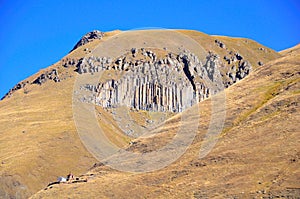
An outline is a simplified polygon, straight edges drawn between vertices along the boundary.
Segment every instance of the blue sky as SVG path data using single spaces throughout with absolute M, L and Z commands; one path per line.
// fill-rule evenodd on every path
M 126 1 L 90 1 L 86 0 L 60 1 L 52 0 L 46 1 L 0 0 L 0 61 L 0 98 L 18 82 L 59 60 L 70 51 L 77 41 L 86 33 L 95 29 L 103 31 L 108 31 L 116 29 L 125 30 L 147 27 L 153 27 L 191 29 L 198 30 L 210 34 L 222 35 L 251 38 L 278 51 L 295 45 L 300 42 L 300 2 L 296 0 L 279 0 L 219 1 L 184 0 L 162 1 L 153 0 L 149 1 L 138 0 Z

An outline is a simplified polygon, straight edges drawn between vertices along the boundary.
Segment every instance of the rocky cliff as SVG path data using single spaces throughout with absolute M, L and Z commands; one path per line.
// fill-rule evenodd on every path
M 82 98 L 82 101 L 91 102 L 106 108 L 115 107 L 119 105 L 123 105 L 138 110 L 169 112 L 180 112 L 220 91 L 247 76 L 250 72 L 252 68 L 248 61 L 243 59 L 239 53 L 233 54 L 229 62 L 229 66 L 221 62 L 219 55 L 209 52 L 203 63 L 192 53 L 185 50 L 178 54 L 175 54 L 162 49 L 140 49 L 132 48 L 130 52 L 121 56 L 114 60 L 108 57 L 96 57 L 92 56 L 79 59 L 64 59 L 62 65 L 66 68 L 73 68 L 78 74 L 91 73 L 91 74 L 102 71 L 109 71 L 113 70 L 119 73 L 123 72 L 120 79 L 112 78 L 105 81 L 101 81 L 96 85 L 82 85 L 82 89 L 88 90 L 91 92 L 89 96 Z M 62 78 L 59 74 L 58 69 L 54 68 L 41 74 L 35 79 L 31 83 L 40 85 L 48 81 L 60 82 Z M 18 84 L 7 93 L 5 97 L 12 95 L 13 92 L 26 86 L 31 82 L 27 81 Z
M 115 70 L 119 72 L 125 72 L 120 79 L 111 79 L 107 81 L 101 82 L 97 85 L 86 84 L 81 88 L 91 91 L 92 95 L 83 99 L 83 101 L 92 102 L 103 107 L 108 108 L 124 105 L 137 110 L 157 111 L 180 112 L 218 92 L 226 87 L 247 76 L 251 70 L 251 65 L 245 60 L 239 64 L 237 68 L 235 66 L 226 68 L 219 60 L 219 56 L 211 52 L 207 56 L 204 64 L 192 53 L 185 50 L 179 54 L 174 54 L 165 50 L 161 53 L 161 49 L 140 49 L 132 48 L 131 52 L 114 60 L 109 58 L 91 57 L 80 60 L 77 66 L 78 73 L 93 73 L 102 70 Z M 158 55 L 155 51 L 157 51 L 162 55 Z M 221 67 L 223 69 L 220 73 Z

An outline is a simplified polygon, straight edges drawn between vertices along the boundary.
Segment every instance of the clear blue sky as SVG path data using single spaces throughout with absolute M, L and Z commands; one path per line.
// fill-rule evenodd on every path
M 300 2 L 296 0 L 278 0 L 220 1 L 216 0 L 212 1 L 206 0 L 182 1 L 184 0 L 162 1 L 150 0 L 146 1 L 138 0 L 115 1 L 111 0 L 101 1 L 76 0 L 64 1 L 50 0 L 46 1 L 40 0 L 33 1 L 17 0 L 0 0 L 0 61 L 0 98 L 18 82 L 59 60 L 70 51 L 77 41 L 87 32 L 97 29 L 103 31 L 108 31 L 116 29 L 125 30 L 147 27 L 178 28 L 198 30 L 210 34 L 225 35 L 230 36 L 251 38 L 278 51 L 295 45 L 300 42 Z

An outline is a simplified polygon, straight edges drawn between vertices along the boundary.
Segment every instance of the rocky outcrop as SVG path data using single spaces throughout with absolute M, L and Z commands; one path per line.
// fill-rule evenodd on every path
M 246 60 L 245 60 L 243 56 L 238 52 L 229 51 L 228 54 L 223 57 L 223 59 L 225 62 L 224 68 L 222 76 L 223 76 L 223 83 L 226 88 L 240 80 L 246 77 L 252 71 L 252 67 L 250 63 Z
M 119 79 L 112 79 L 95 85 L 85 84 L 81 88 L 92 92 L 92 96 L 84 97 L 83 101 L 97 104 L 106 108 L 113 108 L 122 105 L 133 108 L 137 110 L 141 110 L 165 112 L 180 112 L 207 98 L 212 94 L 216 93 L 222 89 L 222 79 L 221 74 L 218 69 L 220 66 L 219 57 L 211 52 L 208 55 L 205 63 L 201 63 L 197 57 L 192 52 L 184 51 L 177 55 L 170 53 L 162 57 L 157 56 L 152 50 L 142 49 L 133 49 L 130 54 L 122 56 L 111 62 L 109 58 L 94 58 L 96 57 L 85 58 L 79 62 L 77 69 L 79 73 L 95 72 L 101 70 L 107 70 L 128 71 Z M 132 58 L 138 57 L 137 60 Z
M 121 104 L 139 110 L 180 112 L 198 102 L 203 100 L 220 91 L 223 87 L 227 87 L 244 78 L 251 72 L 252 68 L 248 61 L 238 52 L 228 51 L 222 60 L 218 55 L 213 52 L 209 52 L 205 60 L 202 64 L 194 54 L 184 50 L 177 55 L 164 49 L 158 52 L 158 49 L 130 48 L 127 53 L 113 60 L 108 57 L 97 57 L 93 56 L 76 59 L 68 57 L 61 60 L 61 66 L 64 68 L 72 68 L 79 74 L 89 73 L 93 74 L 102 71 L 113 70 L 123 72 L 120 79 L 115 79 L 107 80 L 96 85 L 83 85 L 82 88 L 91 91 L 91 95 L 81 100 L 88 102 L 92 102 L 98 105 L 108 108 L 117 106 Z M 58 74 L 58 69 L 52 69 L 43 73 L 31 82 L 22 82 L 18 84 L 7 93 L 3 98 L 11 96 L 15 91 L 25 87 L 28 83 L 41 85 L 49 80 L 59 82 L 72 76 L 69 72 Z M 84 36 L 77 44 L 74 48 L 83 45 L 92 40 L 103 38 L 103 33 L 99 31 L 93 31 Z M 228 50 L 223 42 L 219 40 L 215 40 L 216 44 L 227 51 Z
M 231 52 L 223 59 L 228 62 L 225 65 L 216 53 L 209 52 L 204 63 L 201 63 L 195 55 L 185 50 L 178 54 L 174 54 L 165 50 L 166 54 L 158 56 L 153 49 L 133 48 L 128 53 L 113 60 L 108 57 L 96 57 L 94 56 L 77 59 L 67 57 L 61 60 L 62 67 L 67 68 L 74 68 L 74 71 L 80 74 L 88 73 L 92 74 L 101 71 L 115 70 L 125 74 L 119 79 L 115 79 L 107 80 L 96 85 L 82 85 L 82 88 L 91 91 L 91 95 L 83 97 L 82 101 L 93 103 L 108 108 L 117 106 L 121 104 L 138 110 L 159 111 L 180 112 L 196 103 L 201 101 L 216 93 L 222 89 L 222 87 L 227 87 L 247 76 L 250 72 L 252 68 L 248 61 L 243 59 L 243 56 L 236 52 Z M 31 82 L 21 82 L 14 87 L 2 98 L 9 97 L 17 90 L 22 88 L 27 92 L 24 88 L 28 83 L 41 85 L 49 80 L 59 82 L 73 75 L 66 73 L 58 74 L 58 69 L 55 68 L 43 73 Z
M 10 89 L 8 93 L 4 94 L 6 95 L 2 97 L 1 100 L 2 100 L 7 97 L 11 97 L 14 92 L 18 90 L 23 88 L 23 90 L 28 83 L 29 85 L 29 81 L 25 81 L 21 82 L 16 85 L 11 89 Z M 24 90 L 24 93 L 26 93 L 26 90 Z
M 221 41 L 217 39 L 216 38 L 215 43 L 221 48 L 226 48 L 225 44 Z
M 81 58 L 78 62 L 76 66 L 77 67 L 75 71 L 79 73 L 79 74 L 88 73 L 93 73 L 98 72 L 101 70 L 106 70 L 110 69 L 109 65 L 112 63 L 112 59 L 104 57 L 98 57 L 90 56 L 92 57 L 85 58 Z
M 78 64 L 79 60 L 77 59 L 67 57 L 65 58 L 64 58 L 61 60 L 62 64 L 63 67 L 67 68 L 76 66 Z
M 162 66 L 157 63 L 153 64 L 146 63 L 139 65 L 132 70 L 128 71 L 120 80 L 111 80 L 103 83 L 99 83 L 96 88 L 87 84 L 85 88 L 89 89 L 96 93 L 95 103 L 104 107 L 111 108 L 120 105 L 125 105 L 139 110 L 179 112 L 194 104 L 193 89 L 188 79 L 173 69 L 166 66 Z
M 59 77 L 57 69 L 52 69 L 52 70 L 44 72 L 33 81 L 31 82 L 27 80 L 28 81 L 23 81 L 14 86 L 13 88 L 9 90 L 9 92 L 5 94 L 5 96 L 0 99 L 2 100 L 12 96 L 14 92 L 19 91 L 17 90 L 23 89 L 25 94 L 26 94 L 30 91 L 27 90 L 27 85 L 32 84 L 36 84 L 40 85 L 44 83 L 48 80 L 51 80 L 55 82 L 59 82 L 61 81 Z
M 48 80 L 53 80 L 55 82 L 60 82 L 60 79 L 59 78 L 57 69 L 54 69 L 52 70 L 48 72 L 48 71 L 44 73 L 43 73 L 31 83 L 35 84 L 39 84 L 40 85 L 44 83 Z
M 98 30 L 94 30 L 94 31 L 88 33 L 81 38 L 76 44 L 71 51 L 72 51 L 79 47 L 84 45 L 89 42 L 90 42 L 96 39 L 102 39 L 104 35 L 104 32 L 102 32 Z

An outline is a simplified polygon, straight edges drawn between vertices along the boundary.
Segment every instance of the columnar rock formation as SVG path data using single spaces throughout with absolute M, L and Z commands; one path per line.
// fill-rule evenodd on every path
M 85 96 L 82 100 L 88 102 L 92 102 L 107 108 L 123 105 L 139 110 L 171 112 L 180 112 L 196 103 L 201 101 L 216 93 L 222 89 L 222 87 L 227 87 L 243 78 L 249 74 L 251 70 L 251 65 L 238 53 L 229 52 L 229 56 L 225 56 L 224 59 L 231 64 L 229 67 L 223 64 L 218 56 L 212 52 L 208 53 L 206 60 L 202 63 L 194 54 L 184 50 L 178 54 L 167 52 L 165 48 L 162 54 L 161 50 L 156 54 L 157 49 L 139 49 L 133 48 L 127 53 L 113 60 L 108 57 L 98 57 L 92 56 L 79 59 L 71 59 L 67 58 L 62 60 L 62 66 L 65 68 L 75 68 L 74 70 L 80 74 L 89 73 L 93 73 L 113 70 L 117 72 L 126 72 L 118 79 L 112 78 L 96 85 L 84 85 L 81 87 L 92 92 L 90 96 Z M 31 82 L 20 82 L 3 97 L 11 96 L 15 91 L 25 87 L 28 84 L 43 84 L 48 80 L 59 82 L 67 78 L 66 74 L 58 74 L 58 69 L 55 68 L 43 73 Z
M 172 53 L 168 53 L 164 56 L 160 57 L 150 50 L 142 49 L 132 49 L 130 54 L 124 55 L 118 58 L 113 62 L 108 58 L 100 58 L 90 57 L 79 62 L 78 69 L 79 73 L 95 72 L 101 70 L 107 70 L 128 71 L 119 79 L 112 79 L 108 81 L 101 82 L 97 85 L 84 85 L 82 88 L 93 92 L 93 96 L 84 100 L 108 108 L 124 105 L 139 110 L 170 112 L 180 112 L 215 93 L 222 89 L 222 78 L 218 68 L 220 67 L 218 57 L 212 53 L 209 54 L 205 63 L 201 63 L 197 57 L 192 52 L 184 51 L 178 55 Z
M 185 50 L 178 54 L 175 54 L 164 49 L 140 49 L 134 48 L 130 49 L 127 53 L 115 59 L 107 57 L 97 57 L 93 56 L 80 58 L 81 59 L 67 58 L 62 59 L 61 64 L 63 68 L 73 68 L 78 74 L 103 72 L 113 70 L 122 73 L 121 77 L 117 79 L 113 78 L 101 82 L 97 85 L 83 85 L 82 88 L 92 91 L 91 96 L 85 96 L 82 100 L 88 102 L 92 102 L 107 108 L 123 105 L 139 110 L 158 111 L 180 112 L 196 103 L 201 101 L 247 76 L 252 69 L 251 65 L 239 52 L 228 51 L 224 43 L 219 40 L 214 41 L 220 48 L 226 48 L 227 54 L 223 58 L 223 62 L 216 53 L 209 52 L 203 63 L 192 53 Z M 62 72 L 58 75 L 58 69 L 56 68 L 43 72 L 43 73 L 31 82 L 22 82 L 18 84 L 7 93 L 3 98 L 9 97 L 17 90 L 23 88 L 25 93 L 26 85 L 30 84 L 43 84 L 48 80 L 59 82 L 72 76 L 72 74 Z M 94 31 L 84 36 L 77 44 L 83 45 L 91 39 L 102 39 L 103 33 L 99 31 Z
M 194 104 L 193 89 L 187 78 L 183 76 L 180 78 L 177 77 L 181 76 L 177 71 L 173 71 L 165 66 L 160 69 L 158 64 L 153 65 L 146 63 L 129 72 L 119 80 L 112 80 L 98 85 L 95 91 L 97 92 L 96 99 L 96 103 L 104 107 L 113 107 L 119 105 L 124 105 L 138 109 L 153 111 L 163 111 L 178 112 Z

